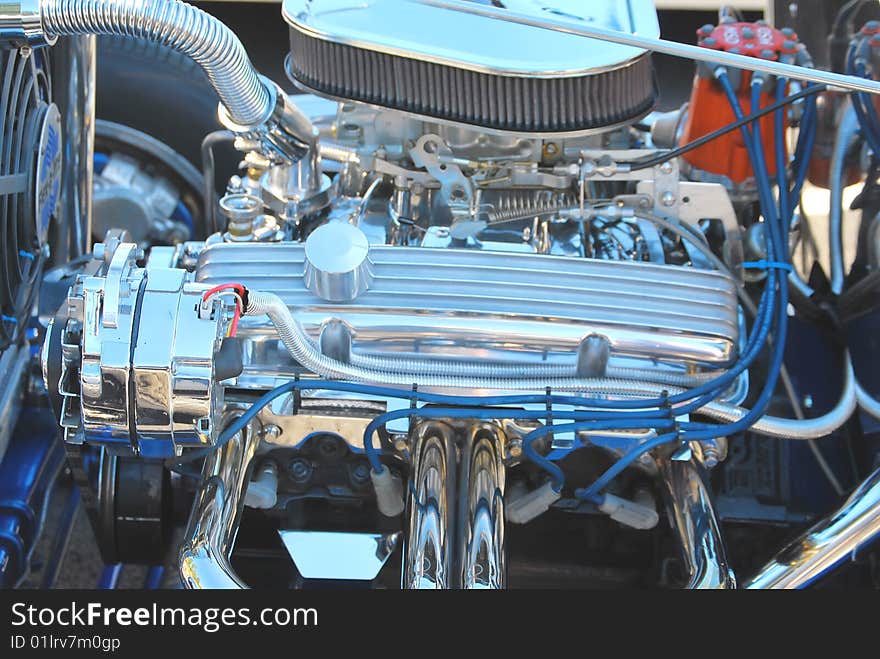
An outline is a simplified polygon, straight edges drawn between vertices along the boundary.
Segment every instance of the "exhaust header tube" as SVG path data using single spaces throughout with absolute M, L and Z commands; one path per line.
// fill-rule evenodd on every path
M 429 590 L 442 590 L 454 588 L 455 560 L 453 540 L 454 536 L 456 453 L 452 429 L 442 422 L 429 422 L 419 426 L 413 438 L 411 479 L 407 503 L 401 584 L 402 589 Z
M 720 528 L 711 499 L 711 494 L 706 484 L 702 467 L 693 459 L 682 461 L 664 458 L 658 461 L 658 467 L 665 487 L 664 491 L 670 523 L 681 544 L 682 557 L 688 580 L 686 589 L 736 589 L 735 579 L 727 560 L 725 547 Z
M 228 561 L 238 529 L 245 491 L 249 483 L 250 466 L 259 442 L 253 427 L 249 425 L 228 442 L 206 458 L 202 474 L 203 482 L 196 495 L 184 540 L 179 556 L 179 572 L 184 587 L 190 589 L 244 589 L 248 586 L 236 574 Z
M 880 532 L 880 469 L 877 469 L 858 487 L 841 508 L 819 522 L 777 554 L 773 559 L 744 585 L 749 589 L 797 589 L 806 587 L 835 568 L 862 547 L 877 537 Z

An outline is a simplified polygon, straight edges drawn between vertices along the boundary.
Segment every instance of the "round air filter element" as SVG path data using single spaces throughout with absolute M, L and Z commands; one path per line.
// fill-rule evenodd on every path
M 332 98 L 357 101 L 410 113 L 430 119 L 473 125 L 488 129 L 533 134 L 576 134 L 602 130 L 638 119 L 652 109 L 656 97 L 650 54 L 644 50 L 426 5 L 410 0 L 283 0 L 283 14 L 290 27 L 291 51 L 287 64 L 289 77 L 300 87 Z M 515 11 L 566 17 L 615 30 L 660 36 L 656 12 L 652 0 L 610 0 L 602 3 L 577 0 L 514 0 L 492 4 Z

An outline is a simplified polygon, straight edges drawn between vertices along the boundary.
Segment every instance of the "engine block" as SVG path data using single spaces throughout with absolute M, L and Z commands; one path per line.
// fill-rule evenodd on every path
M 59 417 L 78 486 L 88 489 L 98 474 L 100 510 L 91 510 L 107 555 L 117 560 L 119 520 L 164 543 L 169 496 L 195 495 L 177 566 L 187 587 L 245 587 L 230 558 L 243 514 L 258 520 L 253 557 L 287 550 L 296 579 L 374 582 L 397 551 L 403 588 L 502 588 L 508 584 L 507 524 L 527 526 L 545 514 L 570 533 L 575 515 L 587 546 L 625 547 L 642 581 L 648 564 L 667 586 L 671 564 L 690 588 L 734 588 L 712 495 L 724 478 L 706 479 L 706 470 L 769 461 L 743 456 L 760 438 L 818 440 L 844 426 L 858 404 L 874 410 L 847 357 L 841 399 L 829 410 L 806 413 L 784 344 L 801 320 L 826 314 L 791 261 L 800 205 L 816 140 L 819 87 L 797 86 L 799 66 L 811 61 L 794 32 L 722 16 L 720 26 L 703 26 L 698 47 L 663 43 L 651 0 L 468 2 L 464 0 L 283 0 L 283 15 L 289 29 L 288 75 L 306 94 L 291 95 L 256 72 L 236 36 L 205 13 L 179 1 L 43 0 L 27 9 L 11 43 L 29 47 L 91 32 L 149 38 L 197 60 L 221 102 L 216 116 L 225 128 L 202 141 L 203 177 L 177 172 L 177 159 L 123 130 L 98 160 L 96 230 L 110 229 L 93 251 L 51 272 L 54 296 L 42 354 L 43 382 Z M 690 103 L 677 112 L 655 113 L 651 51 L 690 54 L 703 48 Z M 870 108 L 855 94 L 829 167 L 841 170 Z M 851 50 L 854 68 L 863 67 L 879 29 L 869 24 Z M 788 567 L 771 567 L 752 583 L 804 581 Z M 237 170 L 219 165 L 212 149 L 226 141 L 241 155 Z M 831 524 L 854 536 L 862 513 L 844 510 Z M 784 389 L 798 420 L 772 416 Z M 844 491 L 821 452 L 812 455 L 834 490 Z M 744 493 L 764 508 L 752 484 L 724 489 L 729 499 Z M 841 83 L 841 76 L 819 71 L 801 79 Z M 873 476 L 858 501 L 880 497 Z M 842 236 L 836 207 L 831 217 L 833 243 Z M 831 290 L 844 284 L 838 253 Z M 683 557 L 671 563 L 665 547 L 678 543 Z M 665 516 L 673 542 L 656 530 Z M 861 93 L 872 85 L 842 80 Z M 810 555 L 811 536 L 795 555 Z

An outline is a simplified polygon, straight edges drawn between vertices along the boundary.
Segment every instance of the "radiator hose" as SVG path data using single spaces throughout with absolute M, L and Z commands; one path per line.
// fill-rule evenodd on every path
M 273 94 L 259 77 L 239 39 L 225 24 L 198 8 L 176 0 L 39 0 L 39 17 L 45 40 L 51 44 L 57 37 L 88 34 L 113 35 L 144 39 L 158 43 L 192 58 L 205 72 L 230 117 L 235 123 L 246 127 L 259 125 L 268 120 L 274 108 Z

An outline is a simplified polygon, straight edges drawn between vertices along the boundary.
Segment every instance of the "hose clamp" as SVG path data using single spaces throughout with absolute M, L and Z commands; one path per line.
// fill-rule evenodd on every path
M 253 124 L 243 125 L 234 121 L 222 103 L 218 106 L 218 118 L 223 126 L 234 133 L 256 139 L 261 143 L 265 155 L 272 160 L 282 164 L 295 164 L 311 153 L 313 158 L 317 158 L 318 133 L 311 121 L 287 96 L 275 82 L 263 76 L 258 76 L 269 96 L 262 118 Z
M 234 120 L 226 107 L 222 102 L 218 104 L 218 119 L 223 126 L 232 132 L 243 135 L 257 135 L 266 129 L 276 111 L 281 90 L 274 82 L 263 76 L 257 75 L 267 93 L 267 102 L 260 119 L 250 124 L 241 124 Z

